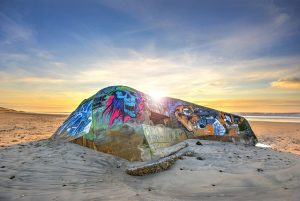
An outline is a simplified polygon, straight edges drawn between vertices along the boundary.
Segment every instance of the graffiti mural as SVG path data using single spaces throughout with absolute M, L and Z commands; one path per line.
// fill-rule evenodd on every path
M 58 130 L 56 133 L 60 134 L 64 132 L 65 132 L 71 137 L 78 137 L 80 136 L 88 133 L 90 129 L 92 120 L 92 100 L 86 100 L 88 101 L 83 101 L 83 102 L 69 117 Z
M 109 119 L 108 123 L 108 127 L 114 124 L 126 123 L 128 121 L 132 118 L 137 118 L 140 111 L 142 111 L 143 107 L 143 100 L 142 96 L 138 93 L 128 88 L 117 88 L 112 94 L 106 101 L 106 105 L 105 103 L 106 108 L 103 113 L 103 117 Z
M 175 111 L 175 115 L 177 119 L 188 131 L 193 132 L 199 133 L 200 130 L 210 126 L 210 133 L 212 133 L 216 135 L 224 135 L 226 131 L 225 127 L 220 122 L 218 119 L 219 115 L 215 115 L 218 113 L 212 114 L 215 112 L 211 111 L 204 111 L 198 108 L 194 108 L 190 105 L 181 105 L 177 106 Z
M 119 156 L 131 160 L 144 160 L 153 158 L 156 154 L 160 153 L 159 149 L 173 145 L 189 138 L 194 138 L 220 140 L 229 141 L 237 141 L 248 144 L 254 144 L 258 141 L 246 119 L 240 116 L 216 110 L 191 103 L 181 100 L 165 97 L 159 101 L 155 100 L 150 96 L 127 86 L 112 86 L 104 88 L 88 99 L 82 102 L 79 106 L 60 127 L 53 136 L 55 137 L 64 138 L 79 144 L 101 151 Z

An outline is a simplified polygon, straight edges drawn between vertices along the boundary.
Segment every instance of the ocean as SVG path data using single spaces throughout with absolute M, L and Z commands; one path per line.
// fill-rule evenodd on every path
M 300 113 L 239 113 L 237 114 L 243 116 L 249 121 L 255 121 L 272 122 L 283 122 L 296 123 L 300 123 Z

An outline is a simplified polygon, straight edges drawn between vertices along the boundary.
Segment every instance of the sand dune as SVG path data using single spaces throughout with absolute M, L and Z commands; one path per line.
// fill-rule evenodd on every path
M 22 113 L 14 111 L 1 111 L 0 113 L 0 200 L 133 200 L 281 200 L 299 200 L 300 194 L 300 159 L 298 155 L 266 149 L 229 143 L 202 141 L 203 146 L 196 145 L 197 140 L 189 140 L 189 146 L 196 154 L 192 157 L 183 157 L 183 160 L 179 160 L 169 170 L 159 173 L 141 177 L 127 175 L 125 172 L 128 162 L 119 158 L 70 143 L 47 140 L 67 116 L 61 115 L 53 115 Z M 276 139 L 286 140 L 286 138 L 297 139 L 298 123 L 292 125 L 252 122 L 253 129 L 257 132 L 259 139 L 280 144 Z M 289 135 L 292 131 L 295 134 Z

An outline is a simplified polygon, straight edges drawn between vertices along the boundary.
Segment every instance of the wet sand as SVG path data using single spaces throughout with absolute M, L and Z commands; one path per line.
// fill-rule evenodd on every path
M 186 156 L 176 162 L 169 170 L 146 176 L 129 176 L 125 171 L 129 163 L 119 158 L 67 142 L 60 142 L 47 140 L 67 116 L 61 115 L 45 115 L 22 113 L 11 111 L 1 111 L 0 116 L 0 200 L 132 200 L 281 200 L 298 200 L 300 196 L 300 159 L 298 155 L 266 149 L 229 143 L 202 141 L 203 146 L 196 145 L 197 140 L 189 140 L 189 147 L 196 153 L 191 158 Z M 282 125 L 275 130 L 273 123 L 261 122 L 251 122 L 254 131 L 259 131 L 258 137 L 263 140 L 278 143 L 275 139 L 280 136 L 281 141 L 285 141 L 284 135 L 289 135 L 295 129 L 299 129 L 297 125 Z M 269 133 L 273 132 L 274 138 L 269 139 Z M 295 133 L 291 139 L 299 139 Z M 282 133 L 281 128 L 286 130 Z
M 273 149 L 300 155 L 300 123 L 296 123 L 276 122 L 250 122 L 250 124 L 254 132 L 258 138 L 260 142 L 271 145 Z

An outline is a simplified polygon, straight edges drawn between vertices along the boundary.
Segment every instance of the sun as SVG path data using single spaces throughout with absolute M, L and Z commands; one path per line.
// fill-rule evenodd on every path
M 165 97 L 165 94 L 161 91 L 157 90 L 153 90 L 148 93 L 155 101 L 159 101 L 160 100 L 164 97 Z

